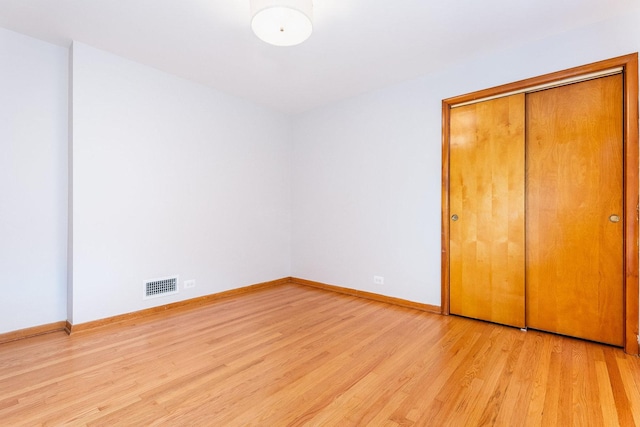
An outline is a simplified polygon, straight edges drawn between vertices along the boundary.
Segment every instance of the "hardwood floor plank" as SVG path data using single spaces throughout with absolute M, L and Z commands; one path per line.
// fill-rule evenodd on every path
M 616 426 L 620 425 L 618 421 L 618 416 L 615 401 L 611 387 L 609 376 L 607 370 L 606 363 L 598 361 L 595 367 L 600 395 L 600 399 L 603 416 L 603 420 L 606 420 L 606 425 Z
M 548 383 L 553 353 L 553 344 L 550 336 L 541 333 L 537 333 L 542 337 L 542 346 L 537 348 L 540 354 L 537 365 L 525 366 L 524 369 L 528 369 L 535 370 L 535 375 L 533 381 L 525 385 L 529 390 L 531 397 L 525 419 L 525 425 L 530 426 L 537 426 L 542 425 L 542 419 L 544 414 L 550 410 L 546 410 L 545 403 L 547 400 L 547 392 L 550 388 Z M 552 398 L 549 402 L 553 402 Z
M 501 406 L 494 422 L 495 425 L 499 425 L 520 426 L 524 425 L 529 405 L 532 399 L 533 389 L 532 385 L 535 379 L 535 370 L 531 368 L 538 366 L 541 354 L 540 348 L 543 341 L 541 334 L 534 331 L 521 332 L 523 335 L 523 340 L 520 352 L 509 384 L 505 391 Z
M 613 393 L 613 397 L 615 401 L 615 406 L 620 424 L 624 426 L 634 424 L 633 417 L 629 410 L 630 406 L 618 366 L 616 353 L 611 349 L 607 348 L 604 352 L 605 359 L 610 386 Z M 612 408 L 611 411 L 613 413 Z
M 481 335 L 470 333 L 466 335 L 460 333 L 454 341 L 449 337 L 445 336 L 428 351 L 422 360 L 418 359 L 422 368 L 421 373 L 410 380 L 402 390 L 407 396 L 391 415 L 391 420 L 401 425 L 411 425 L 419 419 L 425 412 L 429 411 L 437 413 L 442 405 L 440 400 L 436 400 L 436 395 L 441 391 L 453 373 L 458 369 L 459 365 L 473 350 L 475 344 Z M 480 327 L 480 324 L 466 319 L 451 319 L 463 321 L 464 329 L 471 333 L 475 325 Z
M 535 331 L 526 331 L 453 316 L 443 316 L 288 283 L 173 313 L 163 313 L 73 334 L 56 333 L 0 344 L 0 425 L 130 425 L 311 426 L 409 426 L 634 425 L 640 425 L 640 360 L 616 348 Z
M 601 399 L 599 387 L 590 385 L 598 384 L 598 380 L 596 366 L 599 360 L 603 360 L 602 348 L 599 344 L 584 342 L 584 346 L 586 361 L 586 365 L 584 369 L 576 374 L 584 378 L 581 386 L 586 390 L 585 395 L 585 400 L 584 404 L 588 409 L 588 414 L 585 421 L 594 425 L 605 425 L 605 420 L 602 408 L 593 406 L 591 402 L 597 402 Z
M 640 391 L 637 384 L 634 379 L 634 369 L 626 358 L 618 358 L 617 360 L 621 376 L 628 399 L 632 416 L 636 425 L 640 425 Z
M 482 384 L 481 372 L 483 368 L 491 359 L 491 350 L 495 347 L 495 342 L 504 328 L 488 328 L 483 323 L 484 329 L 476 341 L 464 363 L 456 364 L 456 369 L 443 381 L 441 389 L 435 398 L 441 405 L 433 406 L 430 411 L 420 411 L 421 415 L 417 422 L 422 423 L 431 422 L 442 425 L 448 421 L 465 424 L 474 403 L 471 397 L 475 398 L 479 396 L 479 391 Z M 458 387 L 450 387 L 449 384 L 456 384 Z
M 559 396 L 558 394 L 556 425 L 573 425 L 574 409 L 573 402 L 573 361 L 572 348 L 573 342 L 568 340 L 562 340 L 560 344 L 559 363 L 560 363 L 559 372 Z
M 507 352 L 508 356 L 501 371 L 494 370 L 494 374 L 493 383 L 495 386 L 488 390 L 491 394 L 483 409 L 483 405 L 478 405 L 477 413 L 482 411 L 480 417 L 480 425 L 495 425 L 499 414 L 502 407 L 505 402 L 507 395 L 517 395 L 514 393 L 507 393 L 512 384 L 514 373 L 519 361 L 523 345 L 524 339 L 513 334 L 510 340 L 509 345 L 502 348 L 502 352 Z

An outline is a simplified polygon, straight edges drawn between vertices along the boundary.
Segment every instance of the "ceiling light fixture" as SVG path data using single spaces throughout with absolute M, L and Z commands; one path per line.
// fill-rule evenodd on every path
M 312 34 L 312 17 L 313 9 L 312 0 L 250 0 L 252 21 L 251 26 L 257 37 L 266 42 L 278 46 L 291 46 L 299 44 L 306 40 Z

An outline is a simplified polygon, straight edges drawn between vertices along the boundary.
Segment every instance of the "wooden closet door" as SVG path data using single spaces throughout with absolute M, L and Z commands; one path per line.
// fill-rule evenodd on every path
M 525 175 L 524 154 L 524 93 L 451 109 L 450 115 L 450 232 L 450 313 L 520 327 L 524 327 L 524 253 L 524 179 Z
M 622 75 L 615 75 L 528 94 L 526 98 L 527 122 L 527 208 L 526 233 L 527 289 L 526 308 L 527 326 L 533 328 L 616 345 L 623 345 L 623 191 L 623 118 Z

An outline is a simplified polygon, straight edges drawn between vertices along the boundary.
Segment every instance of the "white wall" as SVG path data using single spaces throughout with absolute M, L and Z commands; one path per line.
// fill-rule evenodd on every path
M 469 60 L 427 76 L 301 114 L 293 119 L 293 190 L 292 275 L 318 281 L 440 306 L 441 118 L 441 99 L 630 53 L 640 51 L 640 13 L 637 8 L 622 17 L 534 42 L 519 48 Z M 373 285 L 373 275 L 385 276 L 385 285 Z
M 432 302 L 440 293 L 431 286 L 439 276 L 439 268 L 440 166 L 438 132 L 430 143 L 424 136 L 430 131 L 427 116 L 437 116 L 439 109 L 438 101 L 425 92 L 415 97 L 411 86 L 397 86 L 389 90 L 372 93 L 300 116 L 294 121 L 293 176 L 293 276 L 417 301 Z M 385 277 L 385 286 L 373 285 L 373 275 Z
M 76 324 L 283 277 L 290 276 L 290 127 L 288 117 L 216 91 L 76 42 L 73 47 L 73 240 L 71 322 Z M 180 276 L 180 294 L 143 301 L 143 281 L 175 274 Z M 184 290 L 181 283 L 188 279 L 197 280 L 196 288 Z
M 0 333 L 66 320 L 66 268 L 67 226 L 66 222 L 67 202 L 66 160 L 67 150 L 67 49 L 47 44 L 0 28 L 0 269 L 2 296 L 0 300 Z

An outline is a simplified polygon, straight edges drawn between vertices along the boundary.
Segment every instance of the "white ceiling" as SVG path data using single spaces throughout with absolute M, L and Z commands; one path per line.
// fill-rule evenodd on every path
M 258 40 L 250 29 L 249 0 L 0 0 L 0 26 L 66 47 L 74 40 L 87 44 L 285 112 L 301 112 L 336 100 L 419 76 L 472 55 L 516 45 L 605 19 L 637 5 L 637 0 L 314 0 L 314 33 L 305 43 L 292 47 L 274 47 Z

